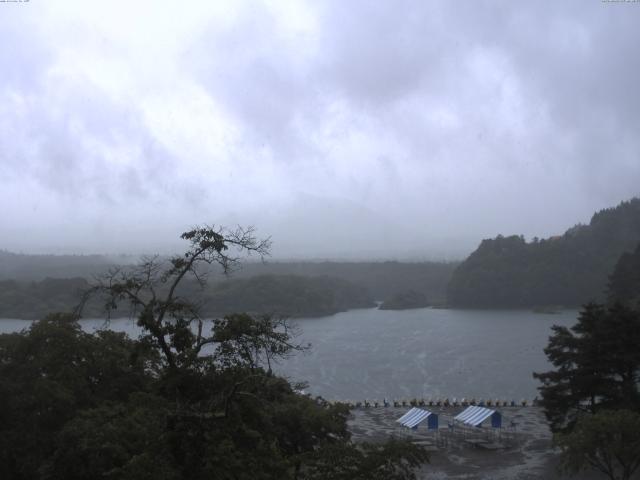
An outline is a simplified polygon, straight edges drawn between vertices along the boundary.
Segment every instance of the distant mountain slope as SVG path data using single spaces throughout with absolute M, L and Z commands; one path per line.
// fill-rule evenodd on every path
M 388 298 L 398 292 L 414 290 L 427 296 L 431 302 L 442 304 L 446 299 L 446 287 L 457 264 L 451 262 L 344 261 L 298 261 L 244 262 L 240 270 L 231 275 L 235 279 L 242 279 L 262 275 L 296 275 L 307 277 L 328 276 L 342 279 L 367 289 L 374 298 L 380 300 Z M 96 255 L 33 255 L 17 254 L 0 250 L 0 280 L 40 281 L 46 278 L 71 278 L 80 277 L 90 279 L 118 264 L 130 264 L 135 262 L 136 257 L 130 256 L 111 257 Z M 220 272 L 216 270 L 212 272 L 212 279 L 221 278 Z
M 424 294 L 432 303 L 441 304 L 446 301 L 446 288 L 452 274 L 458 263 L 448 262 L 399 262 L 395 261 L 375 262 L 350 262 L 326 261 L 320 262 L 304 261 L 292 262 L 247 263 L 243 265 L 241 271 L 234 273 L 233 278 L 245 278 L 263 274 L 280 275 L 325 276 L 340 278 L 359 286 L 365 287 L 375 300 L 384 300 L 400 292 L 411 290 Z
M 7 279 L 40 281 L 46 278 L 73 278 L 78 277 L 91 278 L 98 273 L 103 273 L 116 262 L 105 256 L 97 255 L 33 255 L 12 253 L 4 250 L 0 250 L 0 280 Z
M 592 300 L 603 300 L 606 293 L 608 277 L 623 253 L 633 251 L 640 241 L 640 199 L 634 198 L 613 208 L 605 209 L 594 214 L 589 225 L 576 225 L 561 236 L 527 242 L 520 236 L 499 236 L 495 239 L 483 240 L 480 245 L 454 272 L 448 285 L 447 294 L 448 303 L 453 306 L 488 308 L 492 307 L 509 308 L 555 305 L 576 306 Z

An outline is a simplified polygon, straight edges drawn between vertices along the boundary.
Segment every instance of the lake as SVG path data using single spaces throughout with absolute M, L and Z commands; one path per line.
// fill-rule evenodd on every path
M 358 309 L 326 317 L 293 320 L 302 330 L 297 342 L 313 344 L 311 350 L 281 363 L 275 370 L 294 381 L 309 382 L 308 392 L 330 399 L 351 400 L 409 398 L 465 397 L 469 398 L 534 399 L 538 382 L 532 378 L 532 371 L 544 371 L 550 368 L 543 351 L 554 324 L 570 326 L 576 322 L 577 311 L 571 310 L 552 315 L 539 314 L 529 311 L 428 309 L 397 311 L 370 309 Z M 109 327 L 136 336 L 140 331 L 130 319 L 113 319 Z M 0 332 L 16 331 L 29 325 L 27 321 L 0 319 Z M 104 320 L 93 319 L 81 321 L 84 330 L 91 331 L 104 326 Z

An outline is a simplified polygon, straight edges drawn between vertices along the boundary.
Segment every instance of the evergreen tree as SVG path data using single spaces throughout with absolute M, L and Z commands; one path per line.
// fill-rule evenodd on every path
M 588 303 L 580 313 L 577 324 L 570 328 L 555 325 L 545 352 L 555 369 L 545 373 L 534 373 L 534 377 L 541 381 L 542 405 L 554 431 L 567 431 L 572 429 L 576 421 L 585 413 L 592 414 L 604 409 L 640 409 L 640 394 L 638 390 L 640 375 L 640 313 L 620 304 L 609 306 Z
M 611 480 L 629 480 L 640 466 L 640 413 L 626 410 L 602 411 L 592 416 L 587 416 L 579 420 L 572 432 L 556 436 L 556 443 L 562 450 L 560 469 L 570 474 L 576 474 L 588 468 L 593 468 L 607 476 Z

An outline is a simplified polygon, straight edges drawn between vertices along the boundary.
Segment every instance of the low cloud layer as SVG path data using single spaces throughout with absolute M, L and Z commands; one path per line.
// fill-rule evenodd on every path
M 542 236 L 560 233 L 576 222 L 587 222 L 594 211 L 640 194 L 640 95 L 637 90 L 640 4 L 600 2 L 404 2 L 188 2 L 37 2 L 0 4 L 0 81 L 0 154 L 1 248 L 29 252 L 132 252 L 167 251 L 179 247 L 178 233 L 196 223 L 251 224 L 274 240 L 274 257 L 351 258 L 458 258 L 470 252 L 481 238 L 513 233 Z

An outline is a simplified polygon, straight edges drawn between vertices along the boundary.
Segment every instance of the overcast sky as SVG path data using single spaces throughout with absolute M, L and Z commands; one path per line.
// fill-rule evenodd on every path
M 293 1 L 289 2 L 189 1 L 30 1 L 26 3 L 0 3 L 0 248 L 25 252 L 163 252 L 179 247 L 178 233 L 197 223 L 254 225 L 260 234 L 272 236 L 274 257 L 431 259 L 464 257 L 484 238 L 516 233 L 528 237 L 556 235 L 578 222 L 588 222 L 593 212 L 640 194 L 640 3 L 577 1 Z

